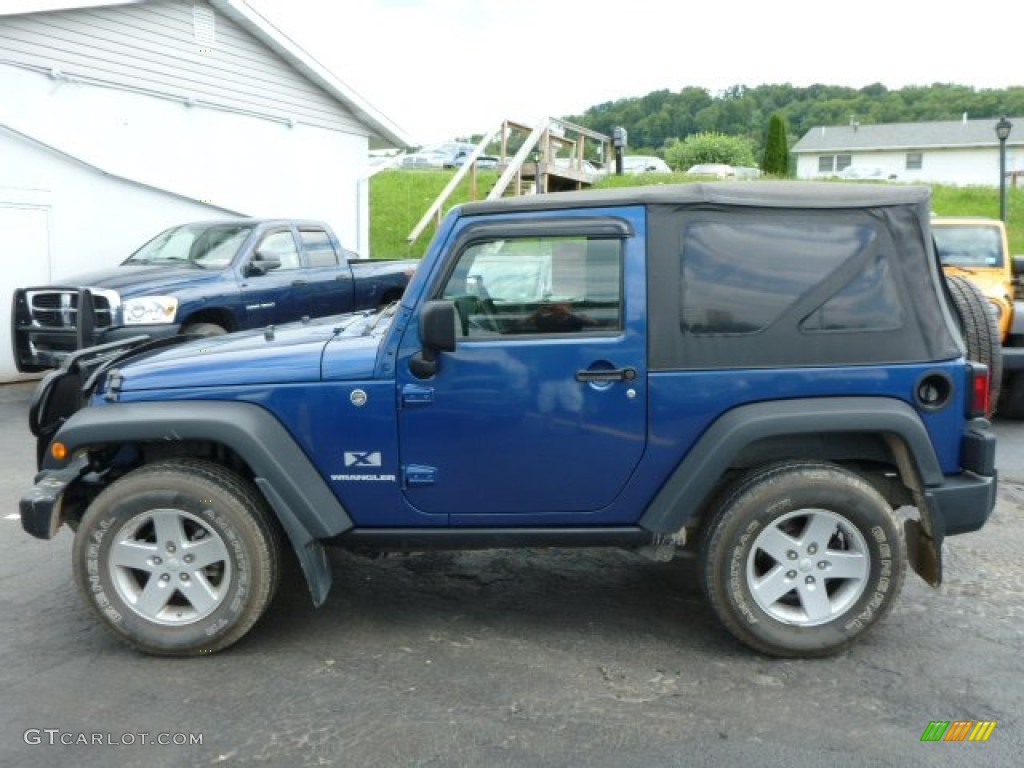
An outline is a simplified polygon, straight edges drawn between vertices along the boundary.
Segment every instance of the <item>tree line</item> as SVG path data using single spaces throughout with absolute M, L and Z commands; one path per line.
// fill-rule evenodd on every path
M 778 114 L 785 122 L 790 143 L 795 143 L 810 129 L 819 125 L 867 124 L 959 120 L 966 113 L 969 119 L 998 118 L 1003 115 L 1024 116 L 1024 87 L 1016 86 L 1005 89 L 976 89 L 969 86 L 940 83 L 891 89 L 879 83 L 860 88 L 815 84 L 804 88 L 787 84 L 750 87 L 735 85 L 715 95 L 703 88 L 690 86 L 678 91 L 658 90 L 639 97 L 625 98 L 592 106 L 581 115 L 565 116 L 567 120 L 609 135 L 615 126 L 627 127 L 630 154 L 662 154 L 675 143 L 695 134 L 722 134 L 749 139 L 757 159 L 762 157 L 770 118 Z

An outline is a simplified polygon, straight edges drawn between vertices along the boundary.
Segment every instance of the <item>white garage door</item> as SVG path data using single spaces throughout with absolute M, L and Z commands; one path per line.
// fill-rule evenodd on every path
M 44 207 L 20 206 L 0 203 L 0 234 L 2 238 L 3 266 L 0 270 L 0 381 L 9 381 L 19 378 L 13 356 L 10 327 L 12 294 L 16 287 L 47 284 L 50 280 L 49 236 L 49 209 Z

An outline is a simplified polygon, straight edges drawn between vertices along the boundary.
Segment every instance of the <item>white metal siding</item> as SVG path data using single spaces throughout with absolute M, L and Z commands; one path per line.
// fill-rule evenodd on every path
M 200 4 L 200 18 L 213 14 L 213 29 L 196 28 L 192 1 L 164 0 L 152 3 L 0 17 L 0 62 L 15 63 L 48 70 L 56 68 L 65 76 L 201 103 L 366 136 L 368 131 L 353 114 L 239 26 L 204 3 Z M 197 30 L 201 39 L 214 39 L 214 43 L 196 43 Z

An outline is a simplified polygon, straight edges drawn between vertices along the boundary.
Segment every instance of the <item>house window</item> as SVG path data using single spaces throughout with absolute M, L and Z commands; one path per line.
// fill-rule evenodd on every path
M 829 173 L 838 172 L 850 166 L 852 162 L 852 156 L 848 154 L 842 154 L 838 155 L 825 155 L 819 156 L 819 167 L 818 169 L 820 173 Z
M 908 152 L 906 156 L 906 170 L 921 170 L 923 165 L 923 153 L 919 152 Z

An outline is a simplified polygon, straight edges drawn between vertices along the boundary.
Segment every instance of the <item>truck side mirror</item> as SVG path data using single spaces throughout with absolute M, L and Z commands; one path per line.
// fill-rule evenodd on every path
M 257 249 L 252 259 L 249 263 L 246 270 L 248 275 L 264 275 L 274 269 L 280 268 L 282 264 L 280 259 L 260 249 Z
M 427 301 L 420 312 L 419 335 L 422 349 L 410 359 L 410 369 L 414 376 L 423 379 L 433 376 L 439 370 L 439 352 L 452 352 L 456 349 L 455 326 L 455 307 L 451 301 Z
M 1024 276 L 1024 255 L 1014 255 L 1012 258 L 1012 270 L 1014 275 L 1018 277 Z

